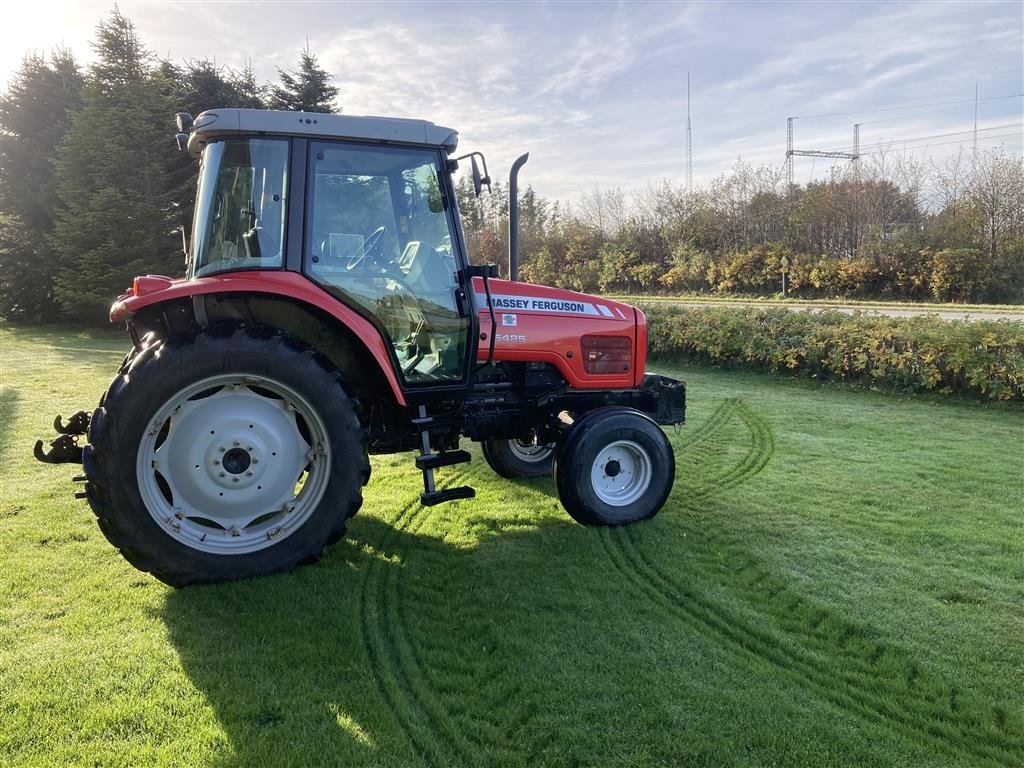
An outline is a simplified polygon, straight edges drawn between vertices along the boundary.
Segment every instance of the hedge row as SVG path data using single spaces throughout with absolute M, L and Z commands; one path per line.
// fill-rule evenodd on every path
M 651 305 L 642 307 L 649 318 L 649 352 L 653 357 L 723 365 L 740 365 L 801 375 L 822 380 L 839 380 L 888 389 L 965 394 L 987 400 L 1024 401 L 1024 324 L 1005 321 L 944 321 L 935 316 L 897 318 L 859 313 L 851 315 L 836 311 L 813 312 L 752 308 L 693 308 Z

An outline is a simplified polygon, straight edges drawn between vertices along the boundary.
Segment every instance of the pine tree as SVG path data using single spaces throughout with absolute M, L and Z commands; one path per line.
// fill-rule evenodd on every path
M 125 289 L 134 275 L 149 273 L 175 274 L 181 271 L 180 238 L 174 234 L 180 213 L 176 204 L 181 192 L 182 159 L 174 144 L 171 117 L 176 110 L 168 95 L 168 73 L 153 67 L 153 59 L 140 42 L 131 21 L 115 10 L 98 28 L 96 46 L 98 61 L 91 67 L 83 96 L 83 108 L 76 113 L 57 155 L 58 189 L 63 206 L 51 241 L 61 260 L 56 280 L 56 298 L 64 310 L 75 319 L 101 322 L 112 298 Z
M 176 111 L 184 111 L 196 116 L 207 110 L 221 108 L 264 108 L 262 96 L 250 64 L 237 73 L 208 59 L 187 61 L 183 68 L 172 67 L 169 63 L 163 63 L 161 69 L 165 76 L 173 76 L 173 87 L 167 91 L 174 103 Z M 178 208 L 178 220 L 183 223 L 190 223 L 193 217 L 195 193 L 199 167 L 187 153 L 178 153 L 179 163 L 175 163 L 169 182 L 177 191 L 175 195 Z
M 83 78 L 70 52 L 58 49 L 48 62 L 40 56 L 27 56 L 0 103 L 0 123 L 3 137 L 0 166 L 0 316 L 25 320 L 50 321 L 56 319 L 57 309 L 53 294 L 54 276 L 57 270 L 55 255 L 47 240 L 53 228 L 58 200 L 56 175 L 52 159 L 69 126 L 72 112 L 80 107 Z
M 256 79 L 251 60 L 248 60 L 241 70 L 227 69 L 229 82 L 237 94 L 237 102 L 235 106 L 248 109 L 263 109 L 267 107 L 265 95 L 268 86 L 258 84 Z
M 271 87 L 269 106 L 273 109 L 324 113 L 341 112 L 341 107 L 335 108 L 335 100 L 339 92 L 338 88 L 331 84 L 331 75 L 319 66 L 316 56 L 312 54 L 307 46 L 301 53 L 298 70 L 290 72 L 278 69 L 280 84 Z

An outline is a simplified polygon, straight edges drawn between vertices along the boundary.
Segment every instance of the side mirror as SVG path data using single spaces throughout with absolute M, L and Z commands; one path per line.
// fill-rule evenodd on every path
M 491 189 L 491 181 L 487 171 L 487 165 L 486 160 L 480 152 L 473 152 L 454 159 L 454 161 L 449 161 L 449 169 L 453 171 L 458 168 L 457 162 L 468 157 L 471 161 L 471 173 L 475 197 L 479 198 L 483 187 L 485 185 L 490 193 Z M 480 168 L 477 162 L 478 155 L 483 165 L 483 174 L 481 174 Z M 450 163 L 455 162 L 454 166 Z
M 481 196 L 482 186 L 482 179 L 478 165 L 475 156 L 471 156 L 471 169 L 474 192 L 476 197 Z

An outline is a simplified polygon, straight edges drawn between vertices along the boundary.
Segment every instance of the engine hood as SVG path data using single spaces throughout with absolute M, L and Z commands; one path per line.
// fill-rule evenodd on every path
M 535 361 L 552 363 L 574 389 L 637 387 L 644 371 L 647 338 L 646 319 L 642 311 L 630 305 L 600 297 L 563 289 L 491 278 L 489 285 L 495 320 L 494 361 Z M 612 371 L 606 365 L 597 373 L 592 363 L 593 347 L 586 346 L 596 338 L 623 337 L 629 339 L 631 352 L 630 364 Z M 482 278 L 474 278 L 474 294 L 479 313 L 480 340 L 477 360 L 485 361 L 489 353 L 491 326 L 491 314 Z

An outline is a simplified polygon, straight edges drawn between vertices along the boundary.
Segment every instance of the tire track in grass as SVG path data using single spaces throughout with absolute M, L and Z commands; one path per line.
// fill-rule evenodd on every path
M 445 691 L 434 684 L 424 670 L 438 668 L 414 639 L 410 638 L 402 581 L 403 566 L 397 563 L 386 566 L 378 560 L 372 560 L 364 577 L 361 622 L 363 639 L 379 689 L 413 747 L 434 766 L 481 764 L 480 754 L 491 754 L 495 748 L 508 742 L 494 724 L 468 713 L 469 727 L 460 728 L 459 724 L 468 717 L 454 714 L 443 698 Z M 392 556 L 402 556 L 394 547 L 400 535 L 416 535 L 428 518 L 417 497 L 401 508 L 379 544 L 381 551 Z M 471 667 L 461 673 L 473 687 L 488 683 L 503 672 L 495 665 L 482 677 Z M 448 487 L 462 480 L 469 472 L 464 471 L 449 478 L 441 487 Z M 469 742 L 476 744 L 478 749 L 471 748 Z
M 406 651 L 406 658 L 415 674 L 429 682 L 429 677 L 423 670 L 434 670 L 460 678 L 461 684 L 449 686 L 434 685 L 444 722 L 455 738 L 460 736 L 476 744 L 480 751 L 468 751 L 470 764 L 480 764 L 479 754 L 492 754 L 508 740 L 494 723 L 476 716 L 470 709 L 461 715 L 453 714 L 440 697 L 446 688 L 452 692 L 464 693 L 468 690 L 483 690 L 505 671 L 492 661 L 497 657 L 492 653 L 485 654 L 483 664 L 458 665 L 461 669 L 452 665 L 438 664 L 434 648 L 424 648 L 422 644 L 406 635 L 406 629 L 409 625 L 406 606 L 408 590 L 401 585 L 404 569 L 399 568 L 389 571 L 390 591 L 394 597 L 395 619 L 394 625 L 396 638 Z M 421 508 L 414 511 L 409 520 L 408 534 L 417 534 L 429 517 Z M 457 729 L 453 724 L 466 719 L 470 721 L 465 728 Z M 441 569 L 432 569 L 428 574 L 441 574 Z M 434 598 L 444 590 L 434 590 Z M 471 474 L 467 469 L 460 477 Z
M 740 402 L 738 398 L 727 398 L 718 405 L 707 419 L 698 426 L 683 433 L 684 437 L 681 443 L 681 447 L 687 448 L 697 444 L 718 432 L 731 417 L 738 403 Z
M 774 454 L 774 438 L 769 425 L 739 398 L 728 398 L 720 404 L 702 424 L 692 432 L 688 433 L 679 446 L 684 452 L 689 451 L 701 444 L 717 437 L 735 416 L 744 423 L 751 435 L 752 443 L 744 457 L 734 466 L 682 500 L 687 505 L 706 500 L 721 492 L 740 485 L 761 472 Z
M 452 655 L 449 648 L 425 647 L 422 640 L 430 638 L 420 634 L 409 643 L 414 658 L 421 668 L 457 678 L 453 683 L 435 682 L 435 690 L 457 692 L 461 699 L 467 690 L 482 692 L 479 706 L 457 707 L 461 712 L 446 711 L 452 722 L 464 723 L 458 733 L 476 745 L 480 755 L 487 755 L 487 760 L 473 759 L 473 764 L 504 765 L 520 762 L 525 735 L 535 716 L 533 709 L 519 705 L 524 688 L 522 680 L 509 676 L 503 657 L 494 650 L 498 645 L 492 623 L 480 618 L 469 629 L 469 636 L 483 638 L 486 648 L 480 661 L 466 663 L 462 655 Z M 442 579 L 447 571 L 442 567 L 427 570 L 427 576 L 441 580 L 438 585 L 420 583 L 429 593 L 420 604 L 430 606 L 429 610 L 437 610 L 437 595 L 442 594 L 447 585 Z M 430 516 L 421 514 L 424 510 L 417 510 L 409 528 L 410 534 L 418 531 Z M 404 614 L 407 598 L 416 591 L 403 588 L 397 584 L 398 608 Z M 466 470 L 465 475 L 487 483 L 473 467 Z M 393 574 L 399 582 L 405 577 L 404 569 L 394 569 Z M 398 626 L 409 626 L 404 619 Z M 493 480 L 488 469 L 483 473 Z M 505 706 L 512 703 L 511 713 Z
M 735 414 L 748 429 L 752 439 L 751 447 L 738 464 L 712 481 L 703 489 L 691 495 L 687 500 L 690 503 L 706 500 L 724 491 L 743 484 L 761 472 L 772 458 L 775 447 L 773 434 L 767 422 L 741 401 L 737 400 L 733 404 L 727 416 L 716 423 L 714 430 L 719 433 Z M 709 439 L 714 435 L 709 432 L 701 436 L 701 440 Z M 689 443 L 686 447 L 692 447 L 693 443 Z
M 450 755 L 438 742 L 438 736 L 448 740 L 447 729 L 443 725 L 443 716 L 432 703 L 429 691 L 423 691 L 422 678 L 414 673 L 412 682 L 408 677 L 407 665 L 395 643 L 393 635 L 392 601 L 388 601 L 386 572 L 402 567 L 394 562 L 385 564 L 375 556 L 366 568 L 361 586 L 360 623 L 362 639 L 378 689 L 413 749 L 432 766 L 447 766 L 452 763 Z M 399 536 L 405 532 L 421 507 L 418 495 L 400 508 L 376 548 L 389 559 L 402 555 L 394 548 Z M 440 487 L 448 487 L 457 482 L 466 473 L 458 473 Z M 429 702 L 424 706 L 424 697 Z
M 812 650 L 786 644 L 784 636 L 754 626 L 697 589 L 677 582 L 648 558 L 636 540 L 636 532 L 628 527 L 601 530 L 601 542 L 616 569 L 665 613 L 715 640 L 722 640 L 738 654 L 772 666 L 786 678 L 814 691 L 840 708 L 886 726 L 895 727 L 913 739 L 958 756 L 1001 763 L 1019 759 L 1020 744 L 1005 730 L 1005 717 L 1001 722 L 998 708 L 983 703 L 974 707 L 990 716 L 967 724 L 953 714 L 964 709 L 962 693 L 937 681 L 923 681 L 920 668 L 899 649 L 877 641 L 865 643 L 863 657 L 849 652 L 848 646 L 866 631 L 814 609 L 804 622 L 787 619 L 787 615 L 803 608 L 803 600 L 750 561 L 736 573 L 754 577 L 747 584 L 754 589 L 766 582 L 771 618 Z M 684 446 L 691 447 L 721 431 L 735 412 L 752 434 L 752 447 L 736 466 L 690 498 L 695 501 L 709 499 L 718 492 L 739 485 L 762 470 L 771 457 L 774 445 L 769 425 L 743 402 L 737 401 L 722 404 Z M 896 708 L 892 701 L 905 699 L 912 688 L 920 692 L 909 710 Z M 888 653 L 898 674 L 881 675 L 880 662 Z M 838 651 L 840 668 L 829 668 L 824 659 L 835 658 Z M 818 631 L 825 622 L 836 632 Z M 869 689 L 882 687 L 881 698 Z
M 405 693 L 403 706 L 388 698 L 396 712 L 416 706 L 427 719 L 432 732 L 444 734 L 450 746 L 454 747 L 468 763 L 478 764 L 477 756 L 459 746 L 459 736 L 469 739 L 483 751 L 488 752 L 499 746 L 509 749 L 521 741 L 533 718 L 529 708 L 520 707 L 517 715 L 498 723 L 470 715 L 471 726 L 460 731 L 452 726 L 457 719 L 444 705 L 438 696 L 441 691 L 432 689 L 423 670 L 432 668 L 462 680 L 465 686 L 482 687 L 499 683 L 504 671 L 496 662 L 481 675 L 481 666 L 461 664 L 461 657 L 454 664 L 438 663 L 429 656 L 437 651 L 407 637 L 406 590 L 400 585 L 404 568 L 398 566 L 387 569 L 384 584 L 377 587 L 382 600 L 386 605 L 386 621 L 377 629 L 378 637 L 389 639 L 392 685 L 387 687 L 381 678 L 381 691 L 386 695 L 388 687 Z M 740 403 L 739 399 L 731 398 L 722 402 L 702 425 L 686 435 L 685 446 L 692 446 L 717 433 L 734 415 Z M 400 533 L 417 534 L 427 517 L 415 498 L 411 503 L 402 508 L 393 523 L 394 534 L 386 536 L 381 545 L 382 551 Z M 416 748 L 431 756 L 433 764 L 444 765 L 446 757 L 422 734 L 423 724 L 412 724 L 406 716 L 404 723 L 407 734 Z M 521 681 L 510 681 L 497 700 L 512 701 L 523 691 Z M 448 481 L 449 485 L 461 480 L 469 471 L 465 471 Z M 404 677 L 404 685 L 398 684 L 396 670 Z M 492 653 L 485 658 L 495 658 Z
M 885 654 L 904 656 L 896 648 L 875 642 L 866 658 L 851 655 L 845 648 L 863 631 L 820 610 L 806 627 L 786 627 L 788 634 L 799 634 L 800 642 L 809 648 L 787 645 L 784 634 L 757 628 L 695 589 L 682 586 L 647 560 L 627 529 L 602 532 L 606 550 L 617 569 L 653 601 L 688 626 L 716 640 L 724 640 L 734 651 L 753 660 L 772 665 L 784 677 L 815 692 L 838 707 L 885 726 L 895 727 L 911 738 L 952 754 L 1004 764 L 1019 760 L 1020 744 L 1002 730 L 996 708 L 988 707 L 991 722 L 965 723 L 954 716 L 954 709 L 962 709 L 963 693 L 935 681 L 924 680 L 921 669 L 911 659 L 906 667 L 897 664 L 898 677 L 880 675 L 878 663 Z M 826 620 L 837 626 L 834 635 L 812 632 Z M 894 701 L 905 700 L 912 691 L 920 691 L 908 707 L 898 708 Z M 786 590 L 768 591 L 771 600 Z M 828 666 L 828 658 L 835 659 L 839 666 Z

